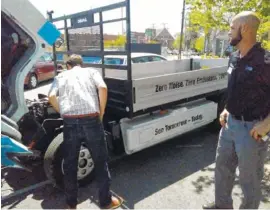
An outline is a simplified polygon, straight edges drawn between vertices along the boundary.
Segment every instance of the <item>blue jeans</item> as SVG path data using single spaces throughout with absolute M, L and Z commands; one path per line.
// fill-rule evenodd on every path
M 238 165 L 239 169 L 239 181 L 244 197 L 240 209 L 257 209 L 259 206 L 261 198 L 261 182 L 264 175 L 264 162 L 267 153 L 268 143 L 266 142 L 257 142 L 249 135 L 250 131 L 258 121 L 248 122 L 237 120 L 230 115 L 229 114 L 226 126 L 221 129 L 217 149 L 215 175 L 215 203 L 218 207 L 229 208 L 233 208 L 233 203 L 231 195 L 235 178 L 235 172 Z
M 86 143 L 87 148 L 91 151 L 91 155 L 94 162 L 96 179 L 97 179 L 99 190 L 99 201 L 101 206 L 105 206 L 111 204 L 111 198 L 110 187 L 111 179 L 107 164 L 108 156 L 103 126 L 99 118 L 100 117 L 86 117 L 84 118 L 64 118 L 64 140 L 63 145 L 65 149 L 64 166 L 64 174 L 65 172 L 64 180 L 66 197 L 68 205 L 73 206 L 77 205 L 78 188 L 77 183 L 77 178 L 78 158 L 81 145 L 82 141 Z

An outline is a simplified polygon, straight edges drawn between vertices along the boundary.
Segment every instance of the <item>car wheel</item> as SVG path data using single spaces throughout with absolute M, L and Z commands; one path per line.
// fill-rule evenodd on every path
M 30 79 L 29 77 L 28 88 L 31 89 L 36 88 L 38 84 L 38 80 L 36 75 L 35 74 L 31 74 Z
M 65 152 L 63 146 L 63 133 L 60 133 L 51 143 L 48 148 L 45 154 L 44 159 L 44 169 L 47 176 L 50 180 L 52 180 L 57 187 L 62 188 L 64 187 L 64 180 L 63 180 L 65 172 L 63 167 L 64 163 L 64 154 Z M 94 162 L 91 156 L 91 153 L 88 148 L 87 149 L 85 145 L 82 145 L 80 150 L 78 164 L 77 177 L 79 186 L 84 186 L 92 182 L 94 178 Z

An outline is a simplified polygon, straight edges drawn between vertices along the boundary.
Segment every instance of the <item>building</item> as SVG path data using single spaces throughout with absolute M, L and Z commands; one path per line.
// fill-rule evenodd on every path
M 152 39 L 153 41 L 156 36 L 156 29 L 151 28 L 147 28 L 145 31 L 145 35 L 147 42 L 150 42 Z
M 145 33 L 141 32 L 131 32 L 131 43 L 146 43 L 146 40 Z
M 175 40 L 174 38 L 168 30 L 167 28 L 159 29 L 155 29 L 147 28 L 145 32 L 146 36 L 146 40 L 149 42 L 151 41 L 155 41 L 162 44 L 162 46 L 172 48 L 174 40 Z

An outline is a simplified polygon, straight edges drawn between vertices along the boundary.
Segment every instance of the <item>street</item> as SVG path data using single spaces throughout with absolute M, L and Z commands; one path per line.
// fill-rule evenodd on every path
M 201 209 L 201 206 L 214 198 L 214 163 L 218 131 L 213 131 L 208 127 L 184 135 L 140 152 L 123 158 L 113 162 L 110 165 L 112 180 L 112 191 L 125 199 L 125 205 L 121 208 L 140 209 L 167 209 L 171 208 L 188 209 Z M 46 186 L 26 193 L 2 203 L 2 209 L 16 208 L 21 209 L 60 209 L 65 208 L 65 200 L 63 192 L 56 189 L 51 185 Z M 45 180 L 46 178 L 42 166 L 38 166 L 32 173 L 14 169 L 10 169 L 2 172 L 2 196 L 14 191 Z M 78 208 L 85 209 L 98 209 L 97 202 L 97 194 L 95 182 L 83 188 L 80 188 L 79 195 L 79 203 Z M 260 209 L 270 209 L 270 152 L 268 152 L 268 156 L 262 188 L 263 194 Z M 28 90 L 24 93 L 26 98 L 35 98 L 39 92 L 47 94 L 50 82 L 39 85 L 41 86 L 34 90 Z M 235 187 L 233 191 L 234 207 L 238 209 L 242 195 L 239 185 L 238 177 L 235 183 Z

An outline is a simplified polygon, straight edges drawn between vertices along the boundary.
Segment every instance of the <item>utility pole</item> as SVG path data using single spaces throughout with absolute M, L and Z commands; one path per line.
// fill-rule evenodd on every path
M 155 28 L 155 24 L 154 23 L 150 26 L 151 34 L 150 36 L 148 33 L 149 37 L 148 35 L 148 40 L 146 41 L 153 41 L 151 40 L 155 37 L 156 33 Z M 151 29 L 151 27 L 152 27 L 152 28 Z
M 179 59 L 181 59 L 182 48 L 183 36 L 183 31 L 184 23 L 185 9 L 185 0 L 183 0 L 183 4 L 182 19 L 181 28 L 180 39 L 179 54 Z
M 122 25 L 122 35 L 124 35 L 124 21 L 121 21 Z M 123 7 L 121 7 L 121 18 L 125 17 L 124 16 Z
M 162 23 L 164 29 L 167 27 L 165 26 L 169 23 Z

